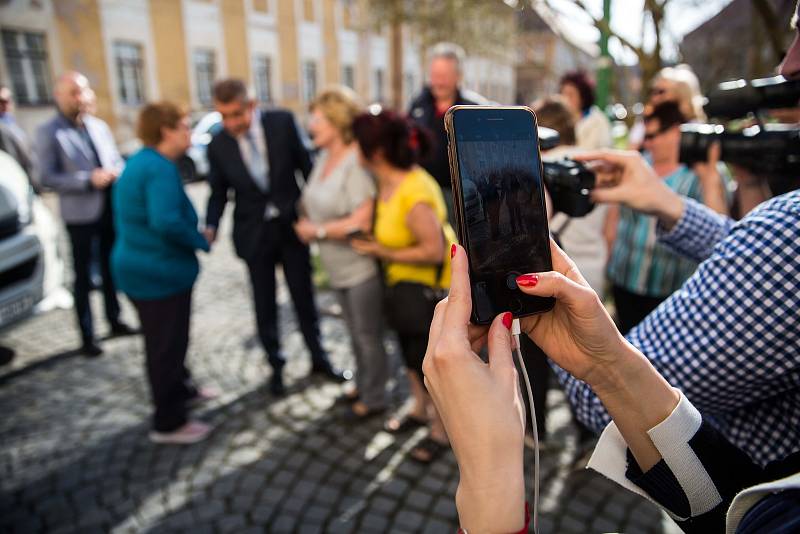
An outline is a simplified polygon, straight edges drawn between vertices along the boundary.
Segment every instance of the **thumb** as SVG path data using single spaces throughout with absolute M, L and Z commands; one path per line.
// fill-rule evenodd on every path
M 489 366 L 493 371 L 498 370 L 515 369 L 512 354 L 512 347 L 511 328 L 513 317 L 510 311 L 497 316 L 489 329 L 488 336 Z

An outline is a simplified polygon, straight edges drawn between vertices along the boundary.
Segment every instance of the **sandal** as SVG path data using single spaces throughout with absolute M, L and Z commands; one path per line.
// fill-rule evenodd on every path
M 386 421 L 384 425 L 384 430 L 391 434 L 399 434 L 407 432 L 423 426 L 427 426 L 427 420 L 414 416 L 409 414 L 403 417 L 393 417 Z
M 422 464 L 430 464 L 436 460 L 445 452 L 450 449 L 449 443 L 440 443 L 429 436 L 420 441 L 409 453 L 411 459 Z
M 345 393 L 339 396 L 335 399 L 334 404 L 341 405 L 341 404 L 350 405 L 360 400 L 360 395 L 356 392 L 354 393 Z
M 341 416 L 343 421 L 346 423 L 357 423 L 369 420 L 377 416 L 382 414 L 386 411 L 386 407 L 372 408 L 367 408 L 365 412 L 359 413 L 355 410 L 352 404 L 344 409 Z

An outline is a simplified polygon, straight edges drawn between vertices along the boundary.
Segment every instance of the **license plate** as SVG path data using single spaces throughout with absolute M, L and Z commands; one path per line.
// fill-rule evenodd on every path
M 30 296 L 25 296 L 25 297 L 15 300 L 0 307 L 0 325 L 6 325 L 20 318 L 30 312 L 34 305 L 34 299 Z

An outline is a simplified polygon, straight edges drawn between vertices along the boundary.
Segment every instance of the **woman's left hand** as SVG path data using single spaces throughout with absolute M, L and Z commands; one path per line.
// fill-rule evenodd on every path
M 300 218 L 294 225 L 294 229 L 298 237 L 302 242 L 307 244 L 315 240 L 317 230 L 315 225 L 307 218 Z
M 358 254 L 380 258 L 384 257 L 384 247 L 373 239 L 353 239 L 349 241 L 351 246 Z
M 460 468 L 460 479 L 456 500 L 461 526 L 471 532 L 517 532 L 524 526 L 524 487 L 523 448 L 525 411 L 512 354 L 511 313 L 498 315 L 489 329 L 470 325 L 471 297 L 466 253 L 460 247 L 454 246 L 455 253 L 452 263 L 452 281 L 448 298 L 438 304 L 431 326 L 428 347 L 423 364 L 426 385 L 442 418 Z M 476 353 L 488 340 L 489 364 L 484 363 Z

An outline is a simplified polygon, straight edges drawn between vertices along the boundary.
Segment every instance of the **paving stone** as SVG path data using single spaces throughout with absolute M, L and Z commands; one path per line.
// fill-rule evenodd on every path
M 277 533 L 285 533 L 292 532 L 297 522 L 297 518 L 290 515 L 285 514 L 278 516 L 275 520 L 270 526 L 271 531 Z
M 387 532 L 389 523 L 387 518 L 384 516 L 371 513 L 364 516 L 359 527 L 368 532 Z
M 439 534 L 447 532 L 452 528 L 450 524 L 441 521 L 436 519 L 429 519 L 425 525 L 423 532 L 423 534 Z M 545 532 L 542 529 L 541 532 Z
M 222 533 L 240 532 L 246 525 L 246 518 L 242 515 L 226 515 L 217 520 L 216 523 L 218 530 Z
M 413 490 L 406 496 L 405 504 L 419 511 L 423 511 L 430 507 L 433 497 L 429 494 L 417 490 Z
M 422 514 L 408 510 L 402 510 L 395 516 L 394 525 L 404 528 L 415 530 L 419 528 L 423 523 L 425 519 Z

